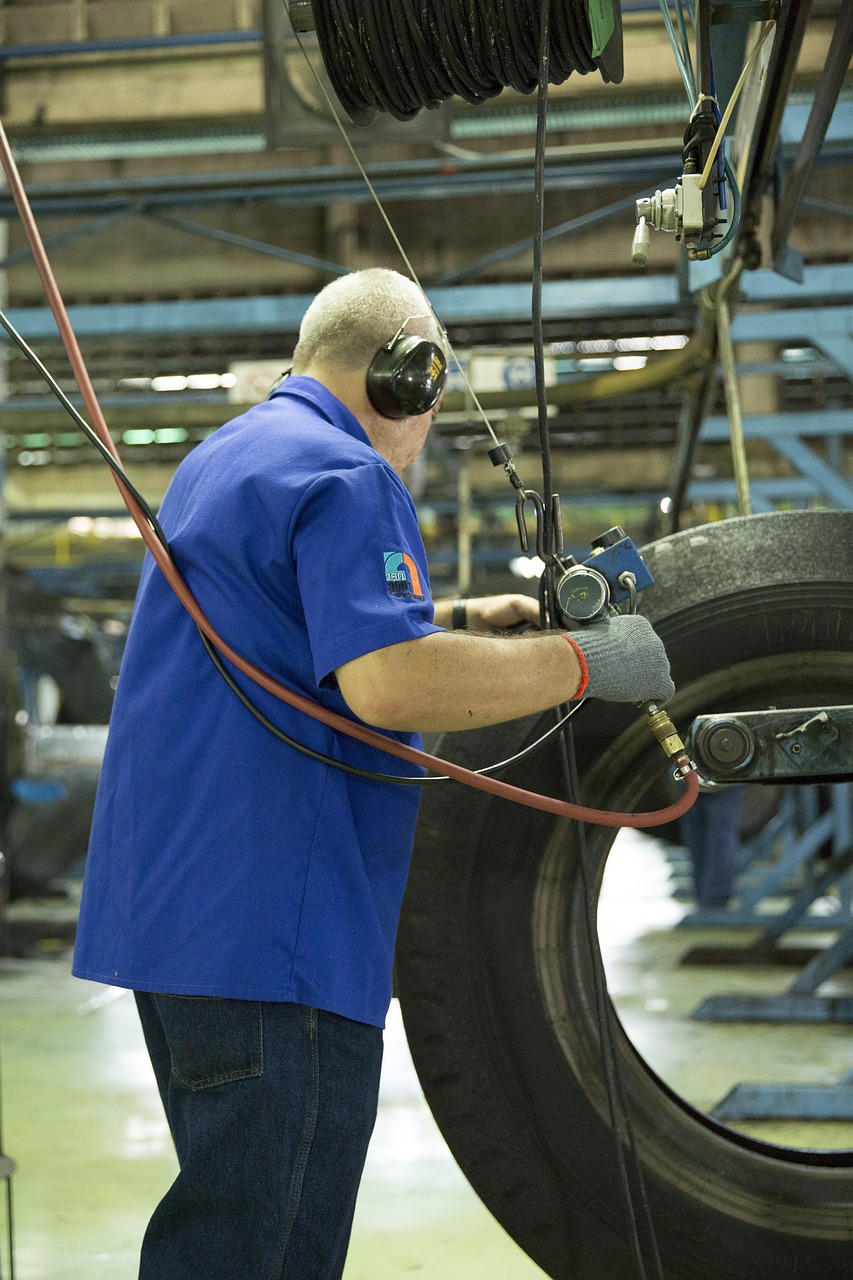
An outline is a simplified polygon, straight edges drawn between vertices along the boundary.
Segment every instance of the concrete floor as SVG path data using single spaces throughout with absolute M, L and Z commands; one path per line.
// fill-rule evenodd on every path
M 657 1074 L 692 1105 L 709 1112 L 738 1083 L 833 1085 L 853 1069 L 853 1044 L 849 1024 L 717 1023 L 690 1020 L 690 1013 L 707 995 L 722 994 L 782 995 L 795 979 L 799 970 L 788 967 L 681 967 L 680 956 L 697 946 L 746 946 L 757 937 L 757 929 L 684 929 L 676 927 L 691 905 L 673 900 L 671 869 L 657 840 L 626 829 L 619 834 L 608 859 L 599 905 L 599 931 L 611 998 L 631 1040 Z M 732 1126 L 768 1142 L 798 1148 L 853 1149 L 853 1123 L 751 1120 Z M 820 928 L 786 934 L 784 946 L 810 948 L 828 947 L 838 933 Z M 848 967 L 822 986 L 822 996 L 853 995 L 853 972 Z M 787 904 L 780 900 L 767 904 L 776 910 Z M 832 900 L 819 904 L 831 912 Z
M 176 1165 L 130 993 L 78 981 L 68 976 L 66 960 L 5 961 L 0 969 L 0 996 L 3 1008 L 4 1098 L 7 1149 L 21 1165 L 14 1179 L 17 1280 L 132 1280 L 148 1214 L 174 1177 Z M 399 1008 L 395 1003 L 388 1023 L 381 1108 L 363 1181 L 346 1280 L 375 1280 L 417 1274 L 427 1280 L 467 1280 L 480 1275 L 499 1280 L 530 1280 L 543 1274 L 490 1217 L 458 1170 L 422 1099 L 403 1035 Z
M 71 979 L 67 949 L 59 947 L 29 960 L 0 960 L 5 1146 L 21 1165 L 14 1179 L 17 1280 L 134 1280 L 139 1242 L 150 1210 L 174 1176 L 174 1157 L 129 993 Z M 659 1074 L 696 1105 L 709 1108 L 738 1080 L 833 1082 L 853 1067 L 853 1049 L 847 1027 L 728 1027 L 690 1023 L 685 1016 L 705 992 L 740 989 L 783 990 L 792 972 L 684 969 L 677 966 L 678 954 L 698 941 L 725 941 L 721 932 L 688 935 L 673 928 L 685 910 L 671 899 L 668 869 L 654 840 L 623 832 L 611 857 L 599 914 L 604 954 L 614 1001 L 636 1045 Z M 406 1046 L 397 1004 L 389 1016 L 380 1110 L 359 1200 L 346 1280 L 385 1280 L 417 1274 L 425 1280 L 531 1280 L 544 1274 L 522 1253 L 480 1203 L 457 1168 L 424 1104 Z M 853 1146 L 853 1125 L 750 1125 L 753 1133 L 794 1146 Z

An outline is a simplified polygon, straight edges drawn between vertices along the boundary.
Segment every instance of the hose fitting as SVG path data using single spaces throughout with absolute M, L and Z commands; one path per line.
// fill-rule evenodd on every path
M 674 776 L 678 779 L 682 779 L 689 773 L 696 771 L 696 765 L 690 758 L 683 742 L 667 712 L 661 709 L 653 702 L 643 703 L 643 710 L 647 713 L 649 727 L 668 759 L 675 759 L 677 766 Z

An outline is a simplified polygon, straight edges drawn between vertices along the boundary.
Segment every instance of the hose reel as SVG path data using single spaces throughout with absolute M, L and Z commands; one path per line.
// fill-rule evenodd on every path
M 410 120 L 423 108 L 435 108 L 452 95 L 474 104 L 496 96 L 507 86 L 526 94 L 538 88 L 541 6 L 538 0 L 408 0 L 285 0 L 292 26 L 297 33 L 315 30 L 326 70 L 344 110 L 356 124 L 367 125 L 378 110 L 401 120 Z M 554 84 L 563 83 L 574 71 L 584 75 L 597 70 L 606 83 L 621 83 L 623 73 L 621 0 L 563 0 L 550 6 L 549 80 Z

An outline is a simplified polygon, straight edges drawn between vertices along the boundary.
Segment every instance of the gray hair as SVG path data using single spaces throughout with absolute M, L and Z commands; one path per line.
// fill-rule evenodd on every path
M 382 268 L 370 268 L 338 278 L 322 289 L 309 306 L 303 318 L 293 360 L 293 372 L 299 374 L 318 362 L 351 370 L 366 369 L 379 349 L 394 338 L 401 326 L 406 322 L 406 332 L 430 339 L 447 351 L 446 339 L 421 290 L 413 281 L 395 271 Z

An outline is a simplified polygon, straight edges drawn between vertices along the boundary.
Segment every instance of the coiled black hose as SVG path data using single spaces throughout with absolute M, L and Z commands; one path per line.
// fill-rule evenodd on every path
M 313 0 L 314 22 L 325 67 L 342 106 L 355 124 L 368 124 L 378 110 L 400 120 L 410 120 L 422 108 L 435 108 L 454 94 L 473 104 L 498 95 L 505 86 L 527 94 L 536 89 L 539 57 L 539 0 Z M 613 32 L 601 53 L 594 54 L 595 40 L 589 19 L 588 0 L 552 0 L 550 21 L 549 80 L 560 84 L 574 71 L 584 74 L 597 70 L 606 82 L 620 82 L 623 72 L 620 0 L 594 0 L 597 13 L 612 14 Z

